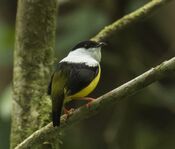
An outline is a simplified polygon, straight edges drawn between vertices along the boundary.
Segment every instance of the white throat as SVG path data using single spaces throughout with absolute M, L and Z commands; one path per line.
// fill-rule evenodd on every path
M 77 63 L 84 63 L 89 66 L 97 66 L 99 63 L 101 59 L 101 48 L 95 49 L 94 48 L 92 49 L 87 50 L 83 48 L 78 48 L 80 49 L 77 49 L 73 51 L 70 52 L 67 57 L 66 57 L 59 62 Z

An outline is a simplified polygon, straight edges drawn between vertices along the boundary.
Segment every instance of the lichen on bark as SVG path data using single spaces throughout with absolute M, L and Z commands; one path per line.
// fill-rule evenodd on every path
M 53 60 L 53 51 L 55 43 L 56 20 L 57 4 L 57 0 L 18 0 L 18 6 L 16 24 L 15 51 L 14 49 L 14 65 L 13 88 L 13 102 L 11 136 L 11 148 L 13 148 L 25 138 L 30 135 L 30 134 L 44 125 L 43 122 L 47 122 L 47 120 L 43 113 L 47 113 L 47 118 L 49 118 L 49 109 L 50 101 L 45 97 L 43 97 L 46 93 L 48 81 L 49 77 L 50 77 L 51 67 Z M 46 106 L 42 106 L 45 104 Z

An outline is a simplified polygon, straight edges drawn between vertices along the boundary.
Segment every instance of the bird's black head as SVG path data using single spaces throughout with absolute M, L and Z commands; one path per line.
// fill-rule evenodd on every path
M 81 48 L 89 49 L 92 48 L 96 48 L 101 47 L 107 44 L 103 42 L 97 42 L 89 40 L 86 41 L 83 41 L 77 44 L 71 51 Z

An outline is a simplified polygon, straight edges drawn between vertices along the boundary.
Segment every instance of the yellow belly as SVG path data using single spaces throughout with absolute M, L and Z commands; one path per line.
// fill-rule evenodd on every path
M 101 69 L 99 65 L 99 71 L 97 75 L 88 86 L 83 89 L 77 93 L 68 97 L 69 98 L 73 99 L 74 98 L 84 97 L 91 93 L 96 87 L 99 81 L 101 73 Z

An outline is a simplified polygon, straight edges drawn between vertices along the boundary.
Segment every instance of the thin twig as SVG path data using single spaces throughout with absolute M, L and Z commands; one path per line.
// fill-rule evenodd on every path
M 154 11 L 159 7 L 165 3 L 173 0 L 152 0 L 152 1 L 146 4 L 142 7 L 131 13 L 127 15 L 126 15 L 120 19 L 105 27 L 95 36 L 91 39 L 97 41 L 101 41 L 105 40 L 111 36 L 113 34 L 121 30 L 138 21 L 143 20 L 141 19 L 147 16 Z

